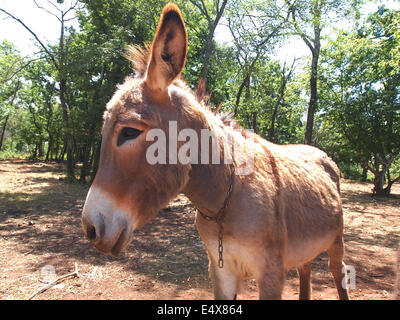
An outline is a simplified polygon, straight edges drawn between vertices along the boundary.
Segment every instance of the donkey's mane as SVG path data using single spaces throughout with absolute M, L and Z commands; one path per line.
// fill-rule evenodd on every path
M 126 51 L 125 57 L 132 63 L 132 67 L 137 77 L 143 77 L 145 74 L 150 56 L 151 50 L 151 48 L 149 44 L 144 44 L 144 46 L 135 45 L 131 45 L 127 46 Z

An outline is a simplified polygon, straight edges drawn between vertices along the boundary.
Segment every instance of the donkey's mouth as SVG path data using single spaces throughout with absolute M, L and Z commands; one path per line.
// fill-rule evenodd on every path
M 116 243 L 115 244 L 112 248 L 111 251 L 111 255 L 115 257 L 117 257 L 122 250 L 129 244 L 129 233 L 126 227 L 121 232 Z

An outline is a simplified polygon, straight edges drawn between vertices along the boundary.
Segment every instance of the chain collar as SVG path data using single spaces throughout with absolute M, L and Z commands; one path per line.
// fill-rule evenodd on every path
M 209 216 L 203 213 L 198 209 L 196 210 L 204 220 L 217 222 L 218 226 L 218 251 L 219 257 L 218 264 L 219 268 L 223 268 L 224 264 L 223 257 L 223 221 L 226 213 L 226 209 L 229 203 L 233 189 L 234 178 L 235 172 L 235 168 L 233 163 L 231 167 L 231 172 L 229 186 L 228 190 L 227 195 L 222 206 L 215 216 Z

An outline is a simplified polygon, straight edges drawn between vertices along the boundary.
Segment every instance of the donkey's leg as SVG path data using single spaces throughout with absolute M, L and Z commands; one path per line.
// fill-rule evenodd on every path
M 282 299 L 282 293 L 284 285 L 285 279 L 285 271 L 282 267 L 273 266 L 275 267 L 270 267 L 264 272 L 262 276 L 257 279 L 257 283 L 259 288 L 259 300 L 278 300 Z
M 343 280 L 346 276 L 345 267 L 346 267 L 343 261 L 344 251 L 344 246 L 342 232 L 336 238 L 332 245 L 327 250 L 329 257 L 329 267 L 332 274 L 334 278 L 336 287 L 339 295 L 339 300 L 348 300 L 349 298 L 347 288 L 343 288 Z
M 298 273 L 299 277 L 300 287 L 299 299 L 302 300 L 310 300 L 311 298 L 312 293 L 311 280 L 311 262 L 309 262 L 297 268 Z
M 239 278 L 225 266 L 222 268 L 220 268 L 213 263 L 210 258 L 209 268 L 209 272 L 211 280 L 213 284 L 214 296 L 216 300 L 235 300 L 237 296 L 238 287 L 239 283 Z

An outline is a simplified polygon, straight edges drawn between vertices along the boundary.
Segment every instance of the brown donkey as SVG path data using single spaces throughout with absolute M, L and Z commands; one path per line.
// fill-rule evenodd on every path
M 323 152 L 313 147 L 302 145 L 278 146 L 242 129 L 233 121 L 213 114 L 191 91 L 180 78 L 187 54 L 187 34 L 180 10 L 174 5 L 168 4 L 163 11 L 152 45 L 147 49 L 131 48 L 130 57 L 137 77 L 129 78 L 120 86 L 107 106 L 104 116 L 100 164 L 96 177 L 88 193 L 82 216 L 84 234 L 100 252 L 116 255 L 130 243 L 133 231 L 147 222 L 180 193 L 185 194 L 197 208 L 196 225 L 208 251 L 210 276 L 214 287 L 215 299 L 235 299 L 240 280 L 250 277 L 257 279 L 260 299 L 281 299 L 286 270 L 296 267 L 300 278 L 300 299 L 311 298 L 311 260 L 325 250 L 329 255 L 329 266 L 341 299 L 348 299 L 347 289 L 341 285 L 345 281 L 342 208 L 339 187 L 339 170 L 333 161 Z M 191 133 L 200 137 L 205 131 L 212 132 L 208 137 L 214 144 L 202 139 L 197 148 L 188 147 L 187 137 L 195 139 Z M 173 149 L 183 150 L 190 153 L 189 161 L 178 161 Z M 180 133 L 176 139 L 162 139 L 160 132 L 170 136 L 173 130 Z M 230 162 L 227 140 L 236 148 Z M 148 156 L 156 145 L 160 147 L 153 154 L 157 161 Z M 252 170 L 239 172 L 249 162 Z

